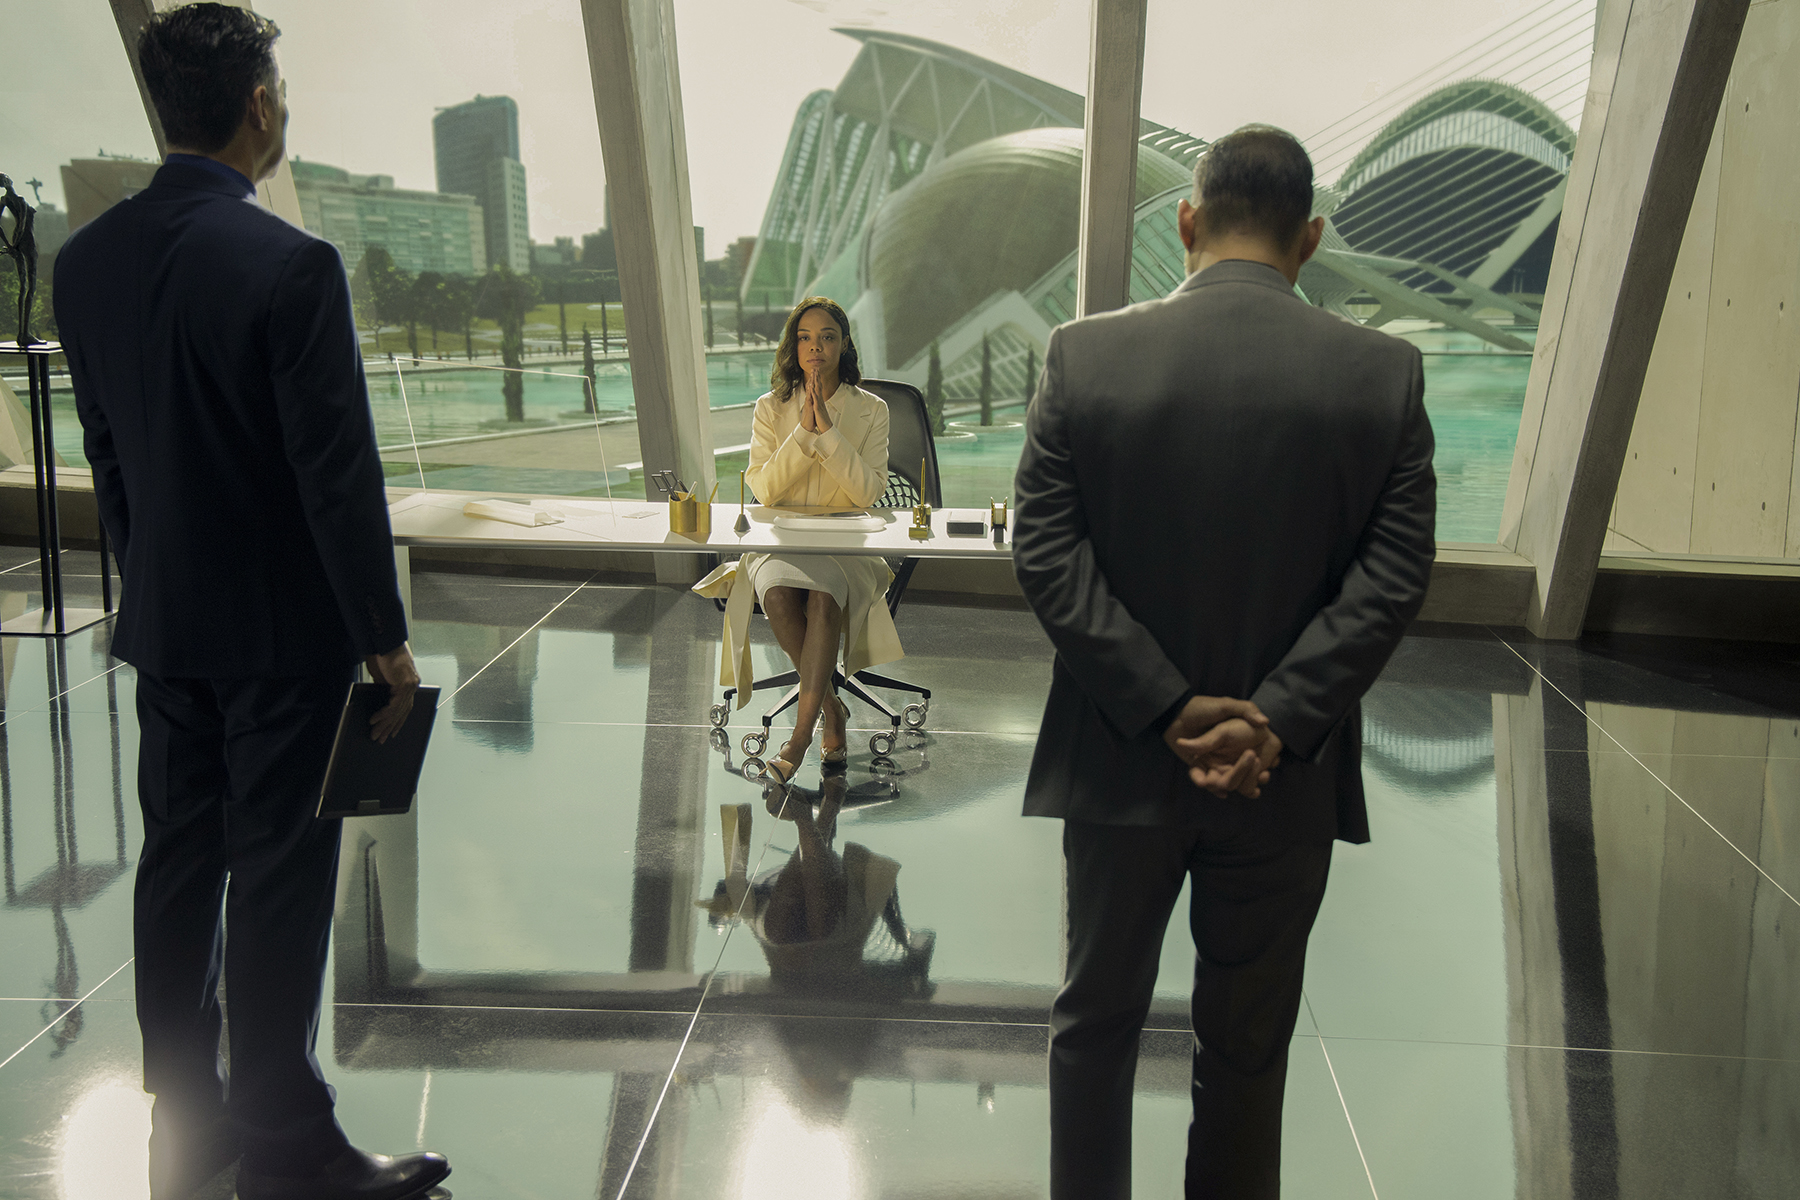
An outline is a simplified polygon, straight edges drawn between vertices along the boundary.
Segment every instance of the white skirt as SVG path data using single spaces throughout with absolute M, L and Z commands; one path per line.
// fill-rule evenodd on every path
M 834 556 L 814 554 L 771 554 L 757 558 L 750 573 L 758 602 L 764 603 L 767 589 L 778 586 L 831 593 L 841 610 L 849 610 L 851 584 L 842 564 Z

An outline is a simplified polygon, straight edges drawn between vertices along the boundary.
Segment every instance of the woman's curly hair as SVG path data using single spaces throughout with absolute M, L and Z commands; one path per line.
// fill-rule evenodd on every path
M 777 402 L 785 402 L 797 386 L 803 385 L 804 373 L 798 363 L 797 344 L 799 322 L 806 312 L 815 308 L 827 311 L 839 326 L 843 337 L 843 346 L 838 367 L 839 384 L 855 385 L 861 382 L 857 351 L 851 333 L 847 314 L 838 303 L 826 297 L 815 296 L 803 299 L 793 309 L 785 323 L 771 372 L 771 392 Z

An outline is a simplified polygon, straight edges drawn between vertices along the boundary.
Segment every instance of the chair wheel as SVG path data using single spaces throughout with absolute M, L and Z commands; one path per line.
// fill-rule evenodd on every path
M 709 711 L 709 720 L 714 728 L 722 728 L 727 724 L 729 717 L 729 708 L 724 704 L 715 704 Z
M 712 749 L 729 754 L 730 740 L 728 733 L 723 729 L 715 728 L 709 732 L 709 743 Z
M 871 775 L 880 778 L 896 776 L 900 773 L 898 765 L 892 758 L 878 755 L 870 760 L 868 768 Z
M 909 730 L 919 730 L 924 728 L 928 714 L 928 705 L 915 703 L 907 705 L 902 711 L 901 715 L 904 726 Z
M 896 744 L 895 734 L 889 732 L 880 732 L 871 736 L 869 743 L 871 754 L 877 757 L 885 757 L 891 754 Z
M 740 745 L 744 754 L 753 757 L 759 757 L 766 751 L 769 735 L 767 730 L 745 734 L 741 740 Z
M 753 756 L 743 759 L 739 769 L 743 778 L 752 782 L 760 782 L 766 769 L 766 764 L 760 759 Z

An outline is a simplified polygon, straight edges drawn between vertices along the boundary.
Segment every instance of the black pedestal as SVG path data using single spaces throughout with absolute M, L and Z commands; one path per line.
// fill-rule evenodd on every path
M 38 342 L 22 347 L 15 341 L 0 342 L 0 357 L 23 356 L 27 368 L 39 550 L 39 561 L 43 606 L 0 624 L 0 635 L 59 637 L 85 629 L 105 619 L 113 611 L 109 548 L 103 522 L 98 524 L 103 609 L 67 608 L 64 602 L 61 544 L 49 376 L 50 358 L 62 351 L 59 343 Z

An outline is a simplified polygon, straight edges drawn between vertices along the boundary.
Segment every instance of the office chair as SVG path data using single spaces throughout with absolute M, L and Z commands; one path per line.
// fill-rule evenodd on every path
M 881 398 L 888 407 L 890 423 L 889 436 L 888 487 L 871 507 L 885 509 L 911 508 L 922 498 L 934 508 L 941 506 L 941 483 L 935 449 L 922 393 L 912 385 L 896 381 L 865 379 L 857 385 Z M 925 728 L 931 690 L 867 670 L 845 677 L 841 670 L 833 670 L 832 690 L 844 690 L 879 712 L 890 724 L 889 731 L 878 731 L 869 739 L 870 753 L 883 758 L 893 753 L 901 727 L 915 731 Z M 798 702 L 798 672 L 788 671 L 753 683 L 752 692 L 787 687 L 784 697 L 761 718 L 762 729 L 745 735 L 740 743 L 743 753 L 759 760 L 766 750 L 774 718 Z M 919 559 L 909 556 L 901 561 L 888 560 L 894 575 L 885 597 L 891 615 L 896 613 Z M 721 702 L 711 707 L 709 718 L 718 739 L 728 721 L 736 688 L 726 688 Z M 914 694 L 920 699 L 898 711 L 867 690 L 871 686 Z M 714 604 L 722 611 L 726 602 L 717 599 Z

